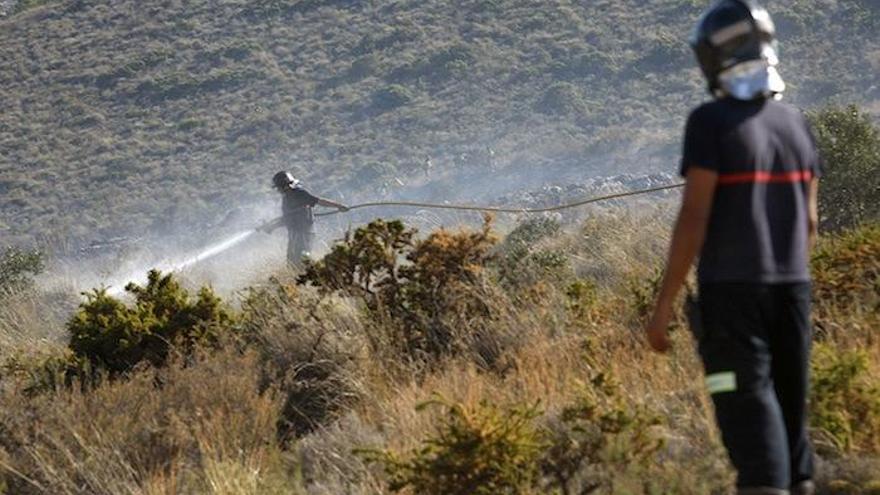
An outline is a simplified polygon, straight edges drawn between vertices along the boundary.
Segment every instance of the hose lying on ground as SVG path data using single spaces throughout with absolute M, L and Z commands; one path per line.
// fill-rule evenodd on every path
M 682 183 L 668 185 L 633 191 L 618 193 L 597 197 L 588 198 L 571 203 L 549 207 L 535 208 L 524 208 L 481 206 L 454 204 L 443 204 L 397 201 L 372 202 L 349 206 L 349 210 L 383 206 L 400 207 L 414 207 L 434 209 L 460 210 L 505 213 L 541 213 L 550 212 L 573 208 L 584 205 L 608 200 L 644 194 L 684 187 Z M 316 216 L 325 216 L 334 215 L 342 212 L 341 210 L 314 214 Z

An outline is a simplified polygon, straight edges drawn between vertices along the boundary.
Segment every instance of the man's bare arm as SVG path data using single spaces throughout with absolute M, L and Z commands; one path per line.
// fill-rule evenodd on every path
M 327 207 L 336 208 L 342 211 L 348 211 L 350 208 L 340 203 L 335 202 L 324 198 L 319 198 L 317 204 L 317 205 Z
M 652 318 L 647 329 L 649 344 L 656 350 L 662 352 L 667 350 L 670 346 L 667 329 L 673 312 L 672 308 L 677 295 L 686 278 L 689 271 L 704 242 L 718 177 L 716 172 L 697 167 L 691 167 L 688 172 L 681 208 L 677 218 L 671 242 L 668 259 L 661 288 Z

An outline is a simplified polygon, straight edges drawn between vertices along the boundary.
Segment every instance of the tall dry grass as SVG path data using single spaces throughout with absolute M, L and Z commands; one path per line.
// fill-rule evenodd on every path
M 110 494 L 239 493 L 389 494 L 387 473 L 357 452 L 367 448 L 405 453 L 420 449 L 445 419 L 443 408 L 418 409 L 419 405 L 439 396 L 468 410 L 490 403 L 502 409 L 537 402 L 541 415 L 533 421 L 539 430 L 557 427 L 564 410 L 577 401 L 596 373 L 606 373 L 619 383 L 619 404 L 626 409 L 646 408 L 661 419 L 652 432 L 664 441 L 664 447 L 646 461 L 610 468 L 610 482 L 597 493 L 665 493 L 703 495 L 728 493 L 733 478 L 715 428 L 712 409 L 690 335 L 681 329 L 673 333 L 674 349 L 668 357 L 647 352 L 640 330 L 640 303 L 634 299 L 633 285 L 650 290 L 649 281 L 665 247 L 667 212 L 652 210 L 615 220 L 611 212 L 588 219 L 582 228 L 559 232 L 528 246 L 530 253 L 555 251 L 566 254 L 569 265 L 544 276 L 518 278 L 516 285 L 502 284 L 486 272 L 493 296 L 485 300 L 491 320 L 477 321 L 455 314 L 456 332 L 478 331 L 502 357 L 489 366 L 474 353 L 451 354 L 426 367 L 396 355 L 390 321 L 374 320 L 362 301 L 354 297 L 326 296 L 296 285 L 294 274 L 284 273 L 242 296 L 240 339 L 218 352 L 204 352 L 163 369 L 139 368 L 124 379 L 106 381 L 88 390 L 64 388 L 35 395 L 26 395 L 27 376 L 0 376 L 0 486 L 8 493 Z M 821 345 L 840 352 L 860 351 L 867 357 L 859 382 L 880 383 L 880 321 L 873 309 L 875 289 L 869 279 L 845 301 L 820 301 L 816 312 Z M 857 437 L 857 450 L 822 451 L 820 464 L 823 493 L 842 480 L 865 489 L 878 477 L 880 452 L 870 446 L 870 437 Z M 875 274 L 876 255 L 867 254 L 843 265 L 831 263 L 817 277 L 817 294 L 828 288 L 826 281 L 848 281 L 846 273 Z M 827 243 L 829 256 L 842 252 L 836 241 Z M 856 253 L 865 253 L 866 240 L 852 243 Z M 528 269 L 540 270 L 540 264 L 529 263 Z

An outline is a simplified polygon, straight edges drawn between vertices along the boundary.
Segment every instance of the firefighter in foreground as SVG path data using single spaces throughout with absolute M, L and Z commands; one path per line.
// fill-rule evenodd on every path
M 817 231 L 817 180 L 822 165 L 807 122 L 799 111 L 778 101 L 786 87 L 776 69 L 775 28 L 767 11 L 751 0 L 720 0 L 710 7 L 698 23 L 692 44 L 714 100 L 693 110 L 686 125 L 681 172 L 687 181 L 663 282 L 652 319 L 647 328 L 647 338 L 652 348 L 663 353 L 671 347 L 667 332 L 675 299 L 697 254 L 699 297 L 692 323 L 724 445 L 737 472 L 738 495 L 813 495 L 813 454 L 808 435 L 806 410 L 811 340 L 808 255 Z
M 342 204 L 315 196 L 306 190 L 289 172 L 280 171 L 273 178 L 273 185 L 282 196 L 282 216 L 260 227 L 261 231 L 269 233 L 282 226 L 286 227 L 288 231 L 288 241 L 287 256 L 288 262 L 295 266 L 300 266 L 304 257 L 309 256 L 314 235 L 314 217 L 312 209 L 316 206 L 322 206 L 336 208 L 344 212 L 349 211 L 348 207 Z

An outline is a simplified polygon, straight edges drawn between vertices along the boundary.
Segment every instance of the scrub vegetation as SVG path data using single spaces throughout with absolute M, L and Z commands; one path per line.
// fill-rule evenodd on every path
M 423 493 L 427 494 L 724 493 L 732 478 L 717 435 L 690 335 L 680 327 L 673 335 L 675 350 L 667 359 L 646 351 L 634 286 L 651 287 L 667 237 L 673 198 L 655 208 L 635 213 L 625 207 L 592 215 L 578 228 L 563 228 L 545 220 L 524 222 L 510 237 L 499 241 L 488 222 L 482 229 L 418 233 L 397 221 L 377 221 L 359 228 L 303 273 L 282 272 L 242 293 L 235 305 L 222 303 L 205 288 L 193 299 L 171 275 L 152 274 L 146 287 L 129 287 L 132 300 L 122 300 L 99 291 L 84 300 L 55 342 L 0 351 L 0 486 L 8 493 L 235 493 Z M 813 364 L 812 431 L 821 459 L 820 493 L 871 493 L 880 470 L 880 350 L 875 332 L 880 326 L 880 229 L 875 219 L 863 226 L 822 238 L 814 256 L 816 347 Z M 525 264 L 531 276 L 508 279 L 510 250 L 558 253 L 565 268 Z M 81 346 L 83 333 L 102 339 Z
M 222 299 L 208 287 L 195 290 L 179 275 L 151 271 L 145 285 L 131 285 L 121 294 L 42 289 L 37 279 L 53 254 L 8 247 L 0 256 L 0 495 L 173 494 L 683 494 L 725 494 L 734 480 L 717 433 L 700 366 L 681 314 L 675 317 L 672 354 L 662 357 L 648 352 L 641 327 L 657 286 L 677 198 L 620 200 L 576 218 L 525 217 L 504 237 L 489 218 L 479 227 L 421 232 L 399 220 L 383 219 L 359 225 L 301 272 L 278 269 L 273 276 Z M 701 83 L 681 39 L 705 2 L 698 0 L 562 2 L 491 1 L 347 2 L 334 0 L 116 1 L 21 1 L 0 24 L 0 111 L 0 232 L 3 244 L 107 236 L 135 224 L 140 231 L 186 225 L 255 192 L 270 174 L 283 166 L 332 188 L 354 188 L 417 168 L 427 153 L 440 165 L 461 153 L 493 145 L 510 173 L 537 163 L 606 167 L 645 152 L 672 160 L 685 110 L 698 101 Z M 873 494 L 880 486 L 880 233 L 877 190 L 876 84 L 851 67 L 876 68 L 877 8 L 872 0 L 795 0 L 775 2 L 792 99 L 800 104 L 858 102 L 858 107 L 829 106 L 810 113 L 826 162 L 822 204 L 823 231 L 813 256 L 815 344 L 810 432 L 819 451 L 820 494 Z
M 197 232 L 231 209 L 261 199 L 269 190 L 266 178 L 287 167 L 321 193 L 370 196 L 392 176 L 415 181 L 427 154 L 441 179 L 462 153 L 469 155 L 459 163 L 476 174 L 485 161 L 486 146 L 492 146 L 503 177 L 531 177 L 539 166 L 550 176 L 559 168 L 601 173 L 675 163 L 684 113 L 706 96 L 685 40 L 706 0 L 607 0 L 591 2 L 506 0 L 480 1 L 409 0 L 390 2 L 311 0 L 140 1 L 20 0 L 0 25 L 0 186 L 0 240 L 22 246 L 37 241 L 55 250 L 120 236 L 138 237 L 147 232 Z M 821 102 L 861 104 L 877 116 L 878 16 L 874 0 L 775 0 L 771 5 L 781 33 L 782 72 L 789 84 L 788 99 L 803 108 Z M 445 197 L 473 190 L 448 186 Z

